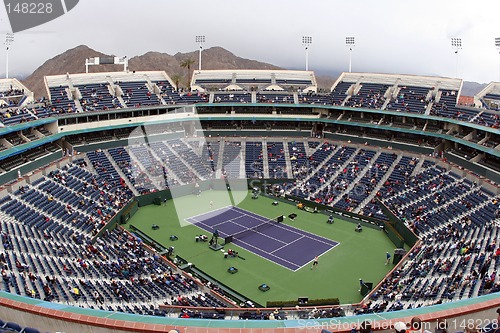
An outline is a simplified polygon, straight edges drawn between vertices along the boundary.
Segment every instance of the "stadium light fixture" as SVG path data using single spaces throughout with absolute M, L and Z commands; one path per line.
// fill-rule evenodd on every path
M 6 36 L 5 40 L 6 52 L 6 78 L 9 78 L 9 51 L 10 47 L 14 41 L 14 34 L 12 33 L 7 33 Z
M 312 37 L 310 36 L 303 36 L 302 39 L 302 44 L 305 48 L 306 55 L 306 59 L 305 70 L 308 71 L 308 51 L 309 47 L 312 43 Z
M 352 68 L 352 52 L 355 45 L 355 37 L 351 36 L 347 36 L 349 37 L 346 37 L 346 45 L 349 49 L 349 72 L 351 72 Z
M 454 50 L 455 50 L 456 58 L 456 78 L 458 78 L 458 58 L 459 50 L 463 49 L 462 48 L 462 42 L 461 38 L 458 38 L 454 37 L 452 38 L 451 39 L 451 44 Z
M 499 57 L 500 55 L 500 37 L 496 37 L 498 38 L 495 38 L 495 45 L 499 53 Z M 498 79 L 500 83 L 500 59 L 499 61 L 499 77 Z
M 203 35 L 197 35 L 195 39 L 196 43 L 200 44 L 199 45 L 199 66 L 198 70 L 200 73 L 201 69 L 201 55 L 203 47 L 202 44 L 205 43 L 205 36 Z

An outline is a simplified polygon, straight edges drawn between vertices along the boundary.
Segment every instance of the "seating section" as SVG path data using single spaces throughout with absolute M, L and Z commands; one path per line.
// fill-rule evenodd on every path
M 293 95 L 289 94 L 282 94 L 270 92 L 259 92 L 256 97 L 258 103 L 295 103 Z
M 179 180 L 181 184 L 191 183 L 196 178 L 194 174 L 191 169 L 186 166 L 180 159 L 178 159 L 169 146 L 162 142 L 151 142 L 150 147 L 160 159 L 164 164 L 167 169 L 171 172 L 174 178 Z
M 485 94 L 483 98 L 486 99 L 500 102 L 500 94 L 492 93 L 488 93 L 486 94 Z
M 77 112 L 76 104 L 75 104 L 74 100 L 69 98 L 70 97 L 67 91 L 68 87 L 66 86 L 60 86 L 56 87 L 49 87 L 50 95 L 51 109 L 51 113 L 56 114 L 61 114 Z
M 418 161 L 415 157 L 403 156 L 398 163 L 375 195 L 376 199 L 382 199 L 394 194 L 400 190 L 404 189 L 410 183 L 411 176 L 417 165 Z M 374 217 L 384 220 L 388 219 L 382 212 L 374 197 L 370 202 L 366 204 L 362 211 L 363 215 Z
M 384 96 L 389 87 L 388 85 L 372 83 L 362 83 L 358 93 L 352 96 L 345 102 L 345 106 L 376 109 L 380 109 L 383 105 L 385 101 L 385 97 Z
M 110 94 L 108 84 L 102 83 L 97 83 L 93 84 L 78 85 L 74 87 L 80 91 L 82 97 L 80 102 L 84 111 L 107 110 L 116 108 L 120 106 L 118 100 Z
M 338 159 L 338 156 L 343 154 L 342 149 L 341 149 L 333 144 L 326 142 L 320 146 L 316 146 L 315 150 L 303 164 L 296 164 L 294 168 L 296 169 L 295 173 L 296 187 L 291 193 L 302 198 L 308 198 L 318 190 L 325 181 L 323 176 L 328 175 L 330 170 L 336 167 L 335 161 Z M 317 143 L 312 143 L 314 147 Z
M 347 94 L 350 87 L 354 85 L 356 83 L 350 82 L 345 82 L 341 81 L 343 82 L 339 82 L 331 92 L 332 102 L 333 105 L 342 105 L 346 98 L 347 98 Z
M 176 104 L 178 103 L 180 99 L 180 95 L 179 94 L 171 84 L 167 81 L 153 81 L 153 85 L 154 83 L 158 88 L 159 89 L 161 98 L 168 104 Z
M 222 164 L 221 168 L 223 176 L 229 178 L 240 178 L 241 153 L 241 142 L 231 141 L 224 141 L 224 147 L 222 159 Z M 218 152 L 213 158 L 219 160 Z
M 460 117 L 460 110 L 456 107 L 458 96 L 457 91 L 447 90 L 440 91 L 441 95 L 438 102 L 434 102 L 432 107 L 431 114 L 445 117 L 450 118 L 456 118 Z
M 201 158 L 209 169 L 211 173 L 215 175 L 216 172 L 218 168 L 218 165 L 217 167 L 219 152 L 220 142 L 203 142 L 202 145 L 202 151 Z M 199 142 L 197 141 L 193 141 L 197 143 Z M 191 142 L 188 143 L 191 144 Z
M 263 164 L 263 148 L 261 142 L 246 142 L 246 146 L 245 157 L 246 155 L 245 163 L 246 175 L 248 179 L 255 178 L 262 178 L 263 176 L 264 165 Z
M 132 196 L 131 191 L 108 182 L 103 167 L 107 164 L 98 152 L 94 162 L 100 169 L 99 175 L 90 171 L 84 159 L 79 160 L 58 169 L 0 199 L 0 226 L 2 230 L 0 250 L 0 264 L 2 268 L 3 290 L 35 298 L 104 310 L 163 316 L 167 314 L 157 309 L 159 304 L 224 308 L 226 303 L 201 290 L 196 282 L 148 250 L 137 237 L 120 228 L 107 231 L 93 244 L 89 241 Z
M 43 102 L 45 103 L 40 103 L 31 107 L 30 108 L 31 113 L 37 117 L 39 119 L 40 119 L 52 116 L 52 115 L 56 115 L 58 113 L 52 107 L 49 103 Z
M 147 172 L 144 168 L 139 162 L 133 161 L 128 152 L 125 148 L 121 147 L 109 149 L 109 153 L 113 159 L 116 164 L 125 175 L 129 181 L 139 193 L 144 194 L 155 191 L 156 189 Z M 107 165 L 113 168 L 113 173 L 118 177 L 121 184 L 125 184 L 124 180 L 120 178 L 115 168 L 110 164 Z M 139 149 L 136 149 L 137 152 Z M 110 160 L 106 158 L 108 161 Z
M 41 333 L 38 329 L 31 327 L 25 326 L 27 327 L 22 327 L 22 326 L 14 322 L 6 322 L 0 319 L 0 333 L 10 333 L 14 332 L 21 333 Z M 33 326 L 36 326 L 36 323 L 33 323 Z
M 247 92 L 230 92 L 228 93 L 217 93 L 214 97 L 214 103 L 222 103 L 226 102 L 239 103 L 251 103 L 252 101 L 251 94 Z
M 9 108 L 7 109 L 0 109 L 0 122 L 6 126 L 21 123 L 27 122 L 36 119 L 34 115 L 26 108 Z
M 288 178 L 288 174 L 285 157 L 284 146 L 282 142 L 267 142 L 267 150 L 269 170 L 269 174 L 271 178 L 279 179 L 282 178 Z
M 348 210 L 354 209 L 364 204 L 364 200 L 372 193 L 376 193 L 375 189 L 378 187 L 382 179 L 389 170 L 396 159 L 396 155 L 383 152 L 380 154 L 373 164 L 369 163 L 368 168 L 361 179 L 354 179 L 350 182 L 355 182 L 356 186 L 347 194 L 344 195 L 341 200 L 337 202 L 336 207 Z M 360 169 L 362 168 L 366 161 L 370 161 L 373 156 L 370 152 L 366 152 L 364 160 L 361 160 L 356 167 Z M 351 177 L 355 176 L 356 172 L 353 172 Z M 346 209 L 346 207 L 350 207 L 350 209 Z
M 421 232 L 427 231 L 431 228 L 437 227 L 446 221 L 451 217 L 446 213 L 448 209 L 456 210 L 454 213 L 464 212 L 450 203 L 450 201 L 454 201 L 462 196 L 471 190 L 471 184 L 468 182 L 462 182 L 460 178 L 455 174 L 443 172 L 443 169 L 438 167 L 430 170 L 431 174 L 437 174 L 437 176 L 430 179 L 412 193 L 408 193 L 404 192 L 386 201 L 393 210 L 406 219 L 413 221 L 415 229 Z M 438 209 L 441 206 L 445 207 Z
M 292 170 L 291 170 L 293 178 L 296 178 L 301 171 L 301 168 L 307 164 L 308 158 L 304 143 L 302 142 L 290 141 L 292 142 L 288 142 L 288 147 L 290 159 Z
M 177 185 L 176 180 L 170 177 L 166 168 L 162 165 L 160 161 L 155 158 L 152 152 L 147 145 L 143 144 L 144 145 L 137 145 L 129 146 L 130 153 L 134 156 L 137 162 L 133 164 L 137 172 L 141 172 L 148 176 L 153 182 L 153 183 L 150 189 L 154 190 L 155 187 L 159 189 L 168 189 L 172 185 Z
M 385 110 L 392 110 L 396 111 L 418 113 L 422 114 L 426 111 L 428 104 L 428 95 L 431 89 L 431 88 L 422 87 L 414 86 L 404 86 L 400 87 L 398 92 L 397 97 L 390 101 Z
M 188 165 L 195 171 L 196 176 L 202 179 L 209 179 L 213 178 L 214 174 L 213 167 L 209 160 L 201 158 L 199 155 L 194 152 L 192 148 L 183 141 L 179 139 L 168 141 L 168 144 L 173 151 Z
M 180 93 L 179 94 L 179 99 L 178 99 L 176 104 L 188 104 L 203 103 L 207 103 L 208 101 L 208 95 L 204 94 L 205 93 L 187 92 L 182 92 Z
M 360 177 L 367 172 L 371 172 L 369 167 L 373 165 L 372 160 L 376 153 L 375 151 L 370 150 L 360 149 L 347 166 L 343 168 L 338 177 L 330 180 L 327 187 L 320 193 L 319 192 L 314 201 L 318 202 L 331 203 L 336 208 L 348 211 L 351 211 L 359 205 L 366 191 L 358 182 Z
M 481 189 L 470 191 L 470 185 L 463 182 L 462 187 L 466 194 L 459 196 L 454 200 L 449 198 L 449 192 L 453 189 L 444 190 L 440 200 L 449 202 L 450 210 L 443 204 L 441 211 L 445 220 L 440 227 L 430 229 L 423 238 L 421 245 L 410 254 L 411 260 L 385 280 L 382 285 L 372 297 L 372 306 L 365 312 L 391 311 L 430 304 L 437 300 L 450 301 L 500 291 L 500 284 L 496 275 L 498 264 L 498 249 L 495 242 L 498 236 L 496 228 L 493 228 L 491 222 L 499 218 L 498 211 L 492 208 L 492 199 L 491 194 Z
M 155 93 L 152 92 L 148 89 L 146 81 L 136 81 L 134 82 L 118 82 L 118 84 L 122 89 L 123 93 L 122 97 L 128 107 L 138 107 L 152 105 L 159 105 L 160 101 Z
M 494 128 L 500 128 L 500 114 L 498 113 L 491 113 L 486 111 L 481 113 L 480 113 L 478 117 L 473 119 L 473 122 L 477 123 L 480 125 L 486 126 Z
M 148 250 L 137 237 L 120 228 L 103 232 L 93 245 L 90 240 L 97 235 L 116 212 L 132 198 L 135 192 L 148 193 L 153 190 L 150 185 L 159 179 L 167 186 L 192 183 L 199 178 L 210 179 L 220 170 L 224 177 L 240 178 L 242 142 L 229 138 L 220 138 L 208 141 L 188 138 L 88 152 L 74 162 L 51 171 L 40 178 L 11 192 L 0 199 L 0 227 L 2 231 L 0 249 L 0 264 L 2 268 L 3 290 L 25 296 L 104 310 L 162 316 L 169 315 L 157 308 L 159 304 L 216 308 L 220 310 L 198 312 L 190 310 L 181 310 L 180 318 L 226 319 L 225 303 L 204 290 L 193 280 Z M 499 196 L 478 185 L 475 180 L 436 164 L 434 160 L 361 146 L 339 145 L 332 142 L 304 139 L 273 140 L 265 141 L 245 141 L 245 176 L 250 178 L 263 176 L 267 167 L 271 178 L 285 178 L 293 175 L 294 181 L 283 187 L 288 194 L 338 209 L 386 220 L 378 201 L 384 204 L 423 240 L 409 255 L 410 259 L 384 281 L 372 295 L 371 304 L 355 313 L 391 311 L 432 304 L 437 301 L 456 300 L 500 291 L 500 282 L 497 274 L 499 249 L 495 242 L 499 234 L 494 225 L 500 221 Z M 259 316 L 249 311 L 245 318 L 266 319 L 269 313 Z
M 314 93 L 310 92 L 311 93 L 304 94 L 300 93 L 298 97 L 299 103 L 304 104 L 325 105 L 332 105 L 333 103 L 332 97 L 331 95 L 319 94 Z
M 396 164 L 397 155 L 384 152 L 377 155 L 369 150 L 350 147 L 331 148 L 324 144 L 309 157 L 308 163 L 291 162 L 298 184 L 288 193 L 344 210 L 353 210 L 369 216 L 386 219 L 375 198 L 379 199 L 422 238 L 424 242 L 410 254 L 410 261 L 385 280 L 381 288 L 376 290 L 368 307 L 355 310 L 358 314 L 386 311 L 393 311 L 417 306 L 433 304 L 437 301 L 454 300 L 500 291 L 500 281 L 496 274 L 500 250 L 495 242 L 498 236 L 494 223 L 500 222 L 499 197 L 473 182 L 445 169 L 431 161 L 403 155 Z M 294 145 L 289 144 L 290 156 L 300 156 L 300 152 L 294 155 Z M 303 176 L 300 170 L 309 170 Z M 478 275 L 481 267 L 484 274 Z

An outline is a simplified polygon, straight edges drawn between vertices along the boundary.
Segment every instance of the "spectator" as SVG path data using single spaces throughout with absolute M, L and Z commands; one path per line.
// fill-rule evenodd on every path
M 407 325 L 405 323 L 401 322 L 396 322 L 393 327 L 396 333 L 405 333 L 407 330 Z
M 359 329 L 359 333 L 372 333 L 372 326 L 370 321 L 363 321 L 360 325 Z
M 481 329 L 481 332 L 484 333 L 500 333 L 500 329 L 499 325 L 500 321 L 500 309 L 499 307 L 496 311 L 497 315 L 497 318 L 492 321 L 492 322 Z
M 409 333 L 432 333 L 429 331 L 424 329 L 423 324 L 423 323 L 419 317 L 413 317 L 410 323 L 410 328 Z

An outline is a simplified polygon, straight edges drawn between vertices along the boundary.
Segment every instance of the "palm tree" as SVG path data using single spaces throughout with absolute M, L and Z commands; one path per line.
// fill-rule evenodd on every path
M 175 84 L 175 88 L 178 92 L 179 88 L 179 83 L 182 79 L 183 78 L 181 74 L 177 73 L 173 75 L 172 76 L 171 78 Z
M 180 64 L 181 67 L 183 68 L 187 68 L 187 75 L 188 87 L 190 91 L 191 89 L 190 83 L 191 81 L 191 77 L 190 79 L 191 73 L 191 65 L 195 64 L 194 63 L 194 60 L 190 58 L 185 58 Z

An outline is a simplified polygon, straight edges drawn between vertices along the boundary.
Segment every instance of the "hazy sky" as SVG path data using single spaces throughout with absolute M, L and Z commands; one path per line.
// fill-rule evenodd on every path
M 451 45 L 451 37 L 462 37 L 463 49 L 458 52 L 458 77 L 483 83 L 499 80 L 499 50 L 495 48 L 494 37 L 500 37 L 499 2 L 495 0 L 350 0 L 339 1 L 329 0 L 202 0 L 80 0 L 79 4 L 70 12 L 44 25 L 16 34 L 10 53 L 10 76 L 30 73 L 48 59 L 70 48 L 83 44 L 105 53 L 131 57 L 151 51 L 165 52 L 171 54 L 196 50 L 195 35 L 206 35 L 205 47 L 220 46 L 242 57 L 263 61 L 287 68 L 305 69 L 305 52 L 301 42 L 301 36 L 312 36 L 313 42 L 309 50 L 309 68 L 317 73 L 347 71 L 349 55 L 345 42 L 345 36 L 356 36 L 356 45 L 352 54 L 353 71 L 445 76 L 455 78 L 457 57 Z M 2 35 L 11 30 L 4 7 L 0 5 L 0 31 Z M 0 73 L 5 72 L 5 46 L 0 50 Z

